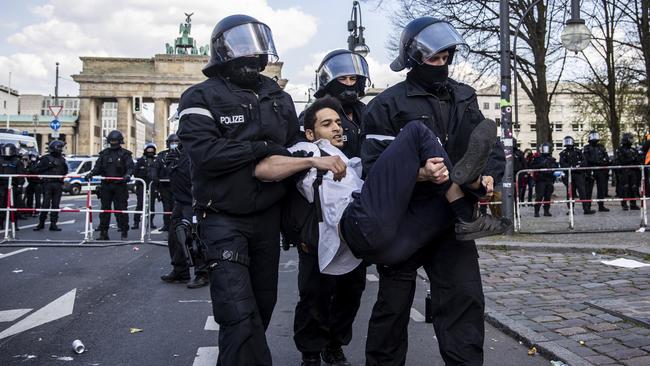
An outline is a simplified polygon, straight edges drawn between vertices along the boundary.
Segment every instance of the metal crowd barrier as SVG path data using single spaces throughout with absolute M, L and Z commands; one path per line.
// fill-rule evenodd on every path
M 640 228 L 645 228 L 648 222 L 646 201 L 648 200 L 645 190 L 646 174 L 645 170 L 650 168 L 650 165 L 637 165 L 623 166 L 617 165 L 615 166 L 585 167 L 561 168 L 525 169 L 518 172 L 514 183 L 515 185 L 515 218 L 514 223 L 516 232 L 521 232 L 521 207 L 525 205 L 536 204 L 569 204 L 569 229 L 574 231 L 575 225 L 575 220 L 573 211 L 576 203 L 620 202 L 639 200 L 641 205 L 640 216 Z M 594 199 L 590 198 L 585 200 L 573 198 L 573 185 L 571 172 L 575 171 L 614 170 L 616 169 L 641 169 L 641 176 L 639 188 L 640 192 L 639 197 L 627 198 L 612 198 Z M 555 172 L 560 171 L 567 172 L 567 198 L 563 200 L 537 201 L 523 203 L 519 201 L 519 180 L 521 174 L 539 172 Z
M 124 214 L 135 213 L 141 214 L 143 218 L 148 218 L 147 211 L 148 206 L 145 205 L 141 211 L 133 210 L 105 210 L 92 208 L 92 191 L 90 179 L 87 183 L 86 202 L 86 207 L 82 209 L 72 209 L 64 208 L 54 209 L 32 208 L 18 208 L 14 207 L 12 182 L 14 178 L 38 178 L 61 179 L 68 177 L 84 177 L 84 175 L 44 175 L 22 174 L 0 174 L 0 178 L 8 178 L 7 197 L 7 204 L 5 208 L 0 208 L 0 211 L 5 211 L 4 239 L 2 243 L 9 241 L 27 241 L 32 242 L 36 240 L 16 240 L 16 223 L 15 212 L 58 212 L 62 213 L 85 212 L 85 225 L 84 238 L 80 244 L 88 243 L 93 241 L 93 213 L 120 213 Z M 145 239 L 146 227 L 141 220 L 141 233 L 139 242 L 144 243 Z M 131 180 L 142 184 L 145 191 L 143 195 L 147 196 L 147 187 L 143 179 L 131 177 Z M 95 176 L 93 178 L 101 180 L 122 180 L 124 178 Z M 49 242 L 68 242 L 71 240 L 59 240 L 55 241 L 49 240 Z M 107 242 L 115 242 L 114 240 Z
M 151 222 L 151 216 L 157 214 L 165 215 L 167 214 L 171 216 L 172 212 L 160 211 L 150 211 L 152 212 L 147 211 L 147 215 L 142 218 L 147 220 L 145 224 L 147 229 L 147 241 L 151 241 L 151 230 L 150 226 Z M 145 201 L 143 198 L 143 206 L 147 206 L 147 210 L 149 210 L 150 204 L 152 197 L 152 185 L 155 181 L 151 181 L 149 184 L 148 189 L 143 196 L 149 199 Z M 170 182 L 170 179 L 160 179 L 159 182 Z M 171 230 L 171 224 L 170 225 L 170 232 Z M 163 220 L 163 226 L 164 224 L 164 218 Z M 171 222 L 171 217 L 169 221 Z M 164 211 L 164 205 L 163 208 Z M 155 208 L 155 203 L 154 206 Z

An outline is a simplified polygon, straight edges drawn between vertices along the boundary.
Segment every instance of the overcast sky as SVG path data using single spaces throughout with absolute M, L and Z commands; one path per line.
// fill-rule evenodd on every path
M 69 78 L 81 70 L 80 56 L 138 57 L 147 58 L 165 51 L 165 43 L 172 42 L 178 35 L 179 24 L 185 20 L 184 12 L 192 13 L 192 35 L 199 45 L 207 44 L 214 25 L 225 16 L 238 13 L 244 13 L 255 17 L 271 27 L 280 58 L 284 62 L 283 77 L 290 79 L 286 89 L 297 100 L 306 99 L 306 91 L 313 79 L 315 69 L 326 52 L 338 48 L 347 48 L 347 26 L 353 1 L 343 0 L 314 1 L 279 0 L 208 1 L 201 0 L 24 0 L 20 1 L 3 1 L 0 17 L 0 84 L 7 85 L 10 71 L 12 72 L 11 87 L 22 93 L 54 94 L 55 62 L 60 62 L 59 95 L 78 95 L 78 85 Z M 389 21 L 390 1 L 383 1 L 383 9 L 374 9 L 372 4 L 362 3 L 363 24 L 366 28 L 365 36 L 371 52 L 368 58 L 372 81 L 377 86 L 386 86 L 401 80 L 403 76 L 389 70 L 391 55 L 386 46 L 393 29 Z

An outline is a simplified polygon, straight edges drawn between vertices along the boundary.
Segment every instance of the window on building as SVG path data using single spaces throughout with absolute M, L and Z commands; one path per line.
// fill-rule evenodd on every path
M 499 126 L 501 122 L 501 119 L 499 118 L 495 118 L 495 123 Z
M 554 125 L 555 129 L 554 130 L 558 132 L 562 132 L 563 128 L 563 124 L 561 123 L 557 123 L 557 121 Z
M 572 131 L 576 132 L 580 131 L 580 127 L 578 123 L 574 123 L 570 126 L 572 126 Z
M 499 103 L 495 103 L 494 105 L 494 109 L 497 110 L 501 109 L 500 108 L 500 104 Z
M 531 131 L 534 132 L 536 131 L 536 123 L 535 125 L 534 123 L 530 125 Z
M 555 148 L 558 149 L 562 149 L 563 147 L 563 142 L 555 142 Z
M 536 149 L 537 147 L 537 145 L 535 141 L 531 141 L 530 143 L 531 149 Z
M 6 110 L 7 108 L 7 101 L 5 101 L 7 100 L 3 101 L 3 105 L 5 106 L 2 108 Z
M 484 111 L 485 110 L 489 110 L 489 103 L 487 102 L 485 102 L 483 106 Z
M 521 127 L 519 123 L 515 123 L 514 125 L 513 123 L 513 130 L 516 132 L 520 132 L 520 127 Z

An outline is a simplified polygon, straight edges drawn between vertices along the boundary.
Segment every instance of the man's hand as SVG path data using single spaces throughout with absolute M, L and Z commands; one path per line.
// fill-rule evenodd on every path
M 427 160 L 424 166 L 419 169 L 418 177 L 418 181 L 430 181 L 436 184 L 443 184 L 449 180 L 449 173 L 445 164 L 443 158 L 439 158 L 431 158 Z
M 313 158 L 313 167 L 319 170 L 327 170 L 332 172 L 334 176 L 334 181 L 340 181 L 346 174 L 347 166 L 339 156 L 327 156 L 325 157 L 319 157 Z
M 491 176 L 483 176 L 479 179 L 481 180 L 481 184 L 486 190 L 486 194 L 485 196 L 489 198 L 493 196 L 494 190 L 494 178 Z

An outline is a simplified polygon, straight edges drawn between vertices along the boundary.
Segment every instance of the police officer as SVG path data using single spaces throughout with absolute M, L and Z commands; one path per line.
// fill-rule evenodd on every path
M 34 170 L 36 174 L 43 175 L 64 175 L 68 174 L 68 167 L 65 159 L 63 156 L 64 142 L 59 140 L 54 140 L 49 143 L 48 149 L 49 153 L 41 157 Z M 43 178 L 42 186 L 43 192 L 43 197 L 42 208 L 47 209 L 59 209 L 62 193 L 63 178 Z M 50 211 L 50 231 L 61 231 L 57 224 L 59 213 L 54 211 Z M 44 211 L 40 213 L 38 225 L 33 230 L 38 231 L 44 228 L 48 212 Z
M 368 66 L 364 57 L 360 55 L 344 49 L 338 49 L 328 53 L 323 59 L 316 72 L 317 78 L 317 91 L 313 94 L 317 98 L 329 95 L 338 99 L 343 107 L 343 113 L 340 113 L 343 130 L 343 139 L 345 144 L 342 150 L 345 155 L 350 158 L 360 156 L 361 138 L 361 119 L 365 104 L 359 100 L 365 95 L 365 88 L 369 80 Z
M 169 167 L 166 162 L 166 157 L 171 149 L 176 149 L 180 143 L 180 140 L 177 134 L 170 134 L 166 141 L 167 150 L 161 151 L 156 158 L 153 173 L 154 185 L 160 196 L 160 201 L 163 203 L 163 212 L 172 212 L 174 199 L 169 174 Z M 163 226 L 160 231 L 168 231 L 170 224 L 170 214 L 163 214 Z
M 121 178 L 119 179 L 103 179 L 100 184 L 101 210 L 111 210 L 111 204 L 114 210 L 127 210 L 128 194 L 127 182 L 130 180 L 133 173 L 134 165 L 131 151 L 120 147 L 124 142 L 123 136 L 121 132 L 117 130 L 113 130 L 107 135 L 106 139 L 109 146 L 101 151 L 93 169 L 87 174 L 86 179 L 90 180 L 94 176 L 100 175 L 104 177 Z M 99 240 L 110 240 L 108 234 L 110 219 L 110 213 L 101 212 L 100 215 L 100 224 L 98 228 L 100 232 Z M 128 238 L 128 214 L 120 213 L 115 214 L 122 241 Z
M 211 58 L 202 71 L 209 79 L 187 89 L 182 95 L 179 105 L 179 137 L 192 162 L 193 197 L 198 214 L 200 237 L 205 248 L 210 274 L 210 289 L 215 320 L 220 324 L 218 364 L 226 366 L 245 365 L 271 365 L 272 361 L 265 335 L 276 301 L 280 244 L 280 201 L 285 192 L 283 183 L 260 182 L 252 174 L 256 162 L 270 155 L 289 155 L 284 146 L 294 144 L 299 132 L 299 127 L 292 99 L 275 81 L 261 74 L 269 60 L 277 60 L 277 55 L 269 27 L 254 18 L 244 15 L 232 15 L 221 20 L 214 28 L 211 38 Z
M 563 141 L 565 149 L 560 154 L 560 167 L 565 168 L 583 167 L 585 165 L 584 160 L 584 156 L 581 150 L 575 147 L 574 139 L 570 136 L 566 136 Z M 569 195 L 569 188 L 571 188 L 571 195 L 574 199 L 578 196 L 580 200 L 587 200 L 585 181 L 585 170 L 575 170 L 571 172 L 571 187 L 569 187 L 568 176 L 568 171 L 563 178 L 563 183 L 565 184 L 567 191 L 567 198 Z M 582 202 L 583 212 L 586 215 L 590 215 L 595 213 L 595 211 L 591 210 L 589 202 Z M 568 202 L 566 207 L 569 207 Z
M 161 276 L 162 280 L 169 283 L 178 282 L 186 282 L 190 280 L 190 273 L 189 264 L 193 264 L 195 276 L 193 280 L 187 284 L 187 288 L 196 288 L 203 287 L 209 284 L 208 273 L 201 256 L 197 253 L 183 248 L 188 244 L 179 241 L 177 230 L 184 230 L 184 237 L 192 239 L 191 225 L 193 216 L 192 199 L 192 187 L 190 163 L 189 157 L 180 144 L 177 146 L 169 149 L 166 155 L 165 162 L 169 168 L 169 176 L 174 199 L 174 204 L 171 216 L 171 228 L 168 238 L 168 247 L 173 268 L 169 274 Z M 190 262 L 188 254 L 192 257 Z
M 155 211 L 155 200 L 156 194 L 154 185 L 149 185 L 153 181 L 156 158 L 156 145 L 152 143 L 145 144 L 143 155 L 136 162 L 134 169 L 134 177 L 143 179 L 147 187 L 151 186 L 151 192 L 148 197 L 144 197 L 144 192 L 145 190 L 142 184 L 136 182 L 136 191 L 137 203 L 136 210 L 140 212 L 143 208 L 144 202 L 148 202 L 151 212 Z M 139 228 L 141 219 L 141 214 L 137 213 L 134 216 L 134 222 L 132 228 L 134 230 Z M 156 228 L 153 222 L 154 220 L 154 215 L 150 215 L 150 228 Z
M 589 144 L 583 148 L 583 152 L 585 159 L 586 166 L 606 166 L 610 165 L 610 160 L 604 145 L 599 143 L 600 138 L 598 131 L 591 131 L 588 136 L 588 140 Z M 594 183 L 595 181 L 597 188 L 597 199 L 604 199 L 608 193 L 608 183 L 609 169 L 598 169 L 587 175 L 586 180 L 586 194 L 588 199 L 592 199 L 592 195 Z M 604 202 L 598 202 L 598 212 L 606 212 L 611 211 L 605 207 Z
M 526 186 L 528 177 L 528 173 L 517 174 L 519 171 L 527 169 L 528 162 L 523 152 L 519 149 L 519 145 L 516 139 L 513 138 L 513 176 L 518 178 L 517 182 L 518 192 L 518 200 L 523 203 L 526 190 Z
M 539 210 L 540 212 L 541 201 L 546 202 L 543 204 L 544 210 L 544 216 L 553 216 L 550 212 L 550 202 L 554 187 L 555 176 L 553 171 L 543 171 L 537 173 L 535 188 L 536 200 L 534 207 L 534 217 L 540 217 Z M 555 159 L 551 155 L 551 143 L 545 142 L 541 147 L 539 156 L 535 157 L 531 163 L 531 169 L 544 169 L 557 168 L 558 165 Z
M 0 174 L 25 174 L 26 172 L 20 159 L 17 155 L 17 147 L 12 143 L 7 143 L 1 146 L 0 170 Z M 7 198 L 9 178 L 0 178 L 0 208 L 7 208 Z M 18 177 L 14 177 L 12 180 L 12 192 L 15 192 L 18 188 L 24 184 L 24 178 Z M 4 221 L 5 217 L 5 212 L 3 211 L 0 216 Z M 11 203 L 13 207 L 17 206 L 15 201 Z M 17 226 L 15 230 L 19 230 Z
M 40 178 L 32 177 L 27 177 L 28 185 L 25 191 L 25 202 L 27 208 L 33 208 L 37 209 L 41 208 L 42 185 L 42 181 Z M 37 174 L 35 170 L 38 162 L 38 157 L 35 153 L 31 152 L 29 154 L 29 163 L 27 167 L 27 174 Z M 35 210 L 32 214 L 33 218 L 39 215 Z
M 620 198 L 626 199 L 639 197 L 639 179 L 640 173 L 639 169 L 633 168 L 619 170 L 617 177 L 617 191 Z M 641 157 L 636 149 L 632 145 L 633 136 L 629 133 L 624 133 L 621 138 L 621 145 L 616 151 L 615 157 L 616 161 L 615 164 L 623 166 L 632 165 L 640 165 Z M 634 199 L 630 201 L 629 209 L 636 210 L 641 210 Z M 622 210 L 628 211 L 628 204 L 626 200 L 621 201 Z
M 447 364 L 481 364 L 483 357 L 484 320 L 484 301 L 478 263 L 478 254 L 474 241 L 458 241 L 452 224 L 429 245 L 398 266 L 377 266 L 380 278 L 378 296 L 371 315 L 366 346 L 366 365 L 404 365 L 408 343 L 408 321 L 416 286 L 417 268 L 423 265 L 431 280 L 431 292 L 438 306 L 434 320 L 434 326 L 442 356 Z M 474 89 L 449 78 L 448 69 L 458 48 L 466 47 L 466 43 L 450 23 L 430 17 L 422 17 L 409 22 L 402 32 L 399 44 L 399 55 L 391 64 L 391 69 L 397 72 L 410 67 L 406 80 L 385 90 L 369 103 L 364 113 L 362 130 L 366 138 L 362 145 L 361 155 L 366 173 L 370 171 L 374 163 L 403 127 L 411 121 L 420 120 L 439 137 L 453 164 L 466 152 L 471 130 L 485 119 L 479 109 Z M 488 162 L 489 170 L 484 172 L 483 183 L 491 189 L 492 183 L 498 174 L 502 175 L 504 166 L 503 148 L 494 148 Z M 413 196 L 429 200 L 437 186 L 429 182 L 421 182 L 416 186 Z M 451 223 L 456 219 L 449 209 L 430 213 L 428 219 Z M 483 195 L 477 182 L 475 189 L 466 188 L 477 195 Z

